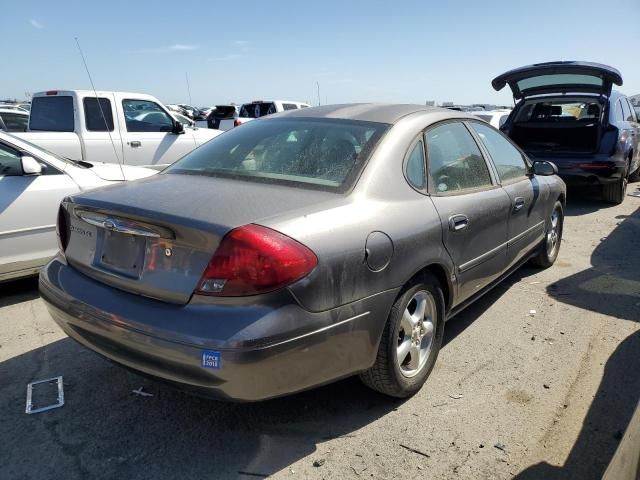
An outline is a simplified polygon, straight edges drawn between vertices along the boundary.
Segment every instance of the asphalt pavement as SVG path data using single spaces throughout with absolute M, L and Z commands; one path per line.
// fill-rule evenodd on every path
M 562 247 L 556 264 L 546 271 L 526 266 L 446 325 L 444 345 L 435 368 L 424 388 L 413 398 L 403 401 L 390 399 L 368 390 L 355 378 L 288 397 L 252 404 L 223 403 L 189 396 L 118 367 L 68 339 L 51 320 L 38 296 L 36 279 L 0 284 L 0 479 L 212 479 L 264 477 L 330 479 L 394 478 L 465 479 L 600 479 L 640 398 L 640 183 L 634 183 L 622 206 L 610 206 L 582 192 L 570 191 Z M 35 415 L 24 414 L 27 382 L 60 375 L 64 376 L 65 406 Z

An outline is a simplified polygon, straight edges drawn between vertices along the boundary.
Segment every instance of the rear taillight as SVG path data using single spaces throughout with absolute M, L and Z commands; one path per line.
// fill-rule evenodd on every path
M 317 257 L 310 249 L 298 242 L 272 229 L 257 225 L 251 224 L 233 230 L 224 237 L 202 276 L 196 293 L 208 295 L 227 296 L 243 296 L 270 292 L 290 284 L 309 274 L 317 264 Z
M 58 242 L 58 246 L 61 253 L 65 253 L 64 252 L 68 243 L 67 225 L 64 207 L 60 206 L 58 212 L 57 220 L 56 225 L 56 233 Z
M 234 121 L 234 127 L 237 127 L 241 125 L 243 123 L 240 120 L 236 119 Z

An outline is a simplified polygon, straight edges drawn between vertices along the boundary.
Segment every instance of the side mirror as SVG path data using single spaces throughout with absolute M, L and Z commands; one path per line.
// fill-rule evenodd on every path
M 28 156 L 22 156 L 21 159 L 22 169 L 24 175 L 38 175 L 42 173 L 42 166 L 35 158 Z
M 556 175 L 558 174 L 558 170 L 557 166 L 553 163 L 548 161 L 535 161 L 532 168 L 534 175 L 547 176 Z
M 184 127 L 181 123 L 176 120 L 174 123 L 173 130 L 172 128 L 172 133 L 177 134 L 181 134 L 185 132 Z

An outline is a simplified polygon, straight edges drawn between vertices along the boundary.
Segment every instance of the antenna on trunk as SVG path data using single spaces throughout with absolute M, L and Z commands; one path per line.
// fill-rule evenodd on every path
M 105 128 L 108 134 L 111 143 L 113 148 L 114 154 L 118 163 L 119 164 L 123 180 L 126 180 L 123 168 L 123 164 L 118 155 L 116 146 L 112 137 L 106 117 L 103 110 L 102 105 L 99 98 L 91 75 L 83 52 L 81 48 L 80 43 L 77 37 L 74 37 L 76 43 L 93 91 L 96 99 L 97 104 L 104 122 Z

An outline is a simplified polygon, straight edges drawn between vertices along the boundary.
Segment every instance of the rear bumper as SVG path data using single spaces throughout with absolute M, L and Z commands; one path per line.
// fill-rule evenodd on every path
M 599 154 L 570 157 L 572 156 L 555 157 L 551 155 L 543 155 L 529 154 L 533 161 L 547 160 L 557 165 L 559 172 L 559 176 L 569 185 L 575 186 L 582 185 L 601 185 L 618 182 L 621 178 L 626 167 L 625 161 L 604 155 Z
M 330 382 L 365 370 L 373 364 L 388 312 L 397 294 L 397 290 L 390 290 L 332 310 L 316 313 L 309 312 L 294 303 L 283 304 L 227 305 L 200 304 L 172 305 L 120 291 L 90 279 L 65 264 L 64 260 L 56 258 L 43 268 L 40 277 L 40 293 L 52 317 L 65 333 L 88 348 L 114 361 L 139 372 L 177 384 L 182 388 L 199 394 L 228 400 L 255 401 L 288 394 Z M 219 355 L 218 369 L 203 365 L 203 354 L 207 359 Z

